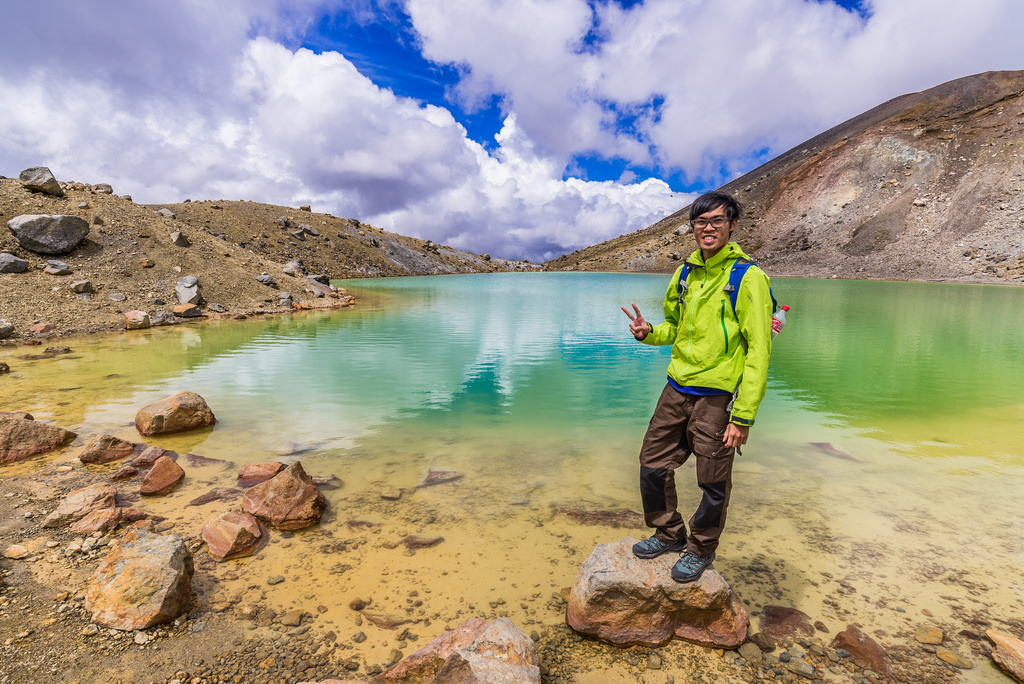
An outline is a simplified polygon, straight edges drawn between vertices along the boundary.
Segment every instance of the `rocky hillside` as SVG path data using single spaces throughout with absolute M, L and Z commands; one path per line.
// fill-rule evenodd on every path
M 744 203 L 747 212 L 734 237 L 772 274 L 793 276 L 1024 283 L 1024 71 L 985 73 L 952 81 L 923 92 L 900 96 L 821 134 L 723 187 Z M 686 224 L 688 206 L 647 228 L 561 257 L 546 264 L 550 269 L 670 271 L 695 248 Z
M 481 256 L 378 229 L 355 220 L 312 211 L 243 201 L 199 201 L 162 205 L 138 205 L 129 197 L 115 195 L 109 185 L 62 181 L 52 193 L 30 190 L 18 179 L 0 178 L 0 223 L 28 214 L 73 215 L 88 222 L 89 232 L 72 252 L 50 256 L 23 246 L 5 224 L 0 230 L 0 264 L 0 319 L 10 323 L 8 339 L 30 338 L 32 325 L 51 326 L 55 335 L 125 327 L 124 312 L 136 310 L 169 315 L 177 302 L 175 283 L 186 275 L 197 276 L 207 315 L 221 310 L 226 315 L 281 310 L 280 293 L 291 292 L 296 302 L 313 307 L 339 305 L 345 301 L 316 295 L 317 286 L 284 265 L 298 259 L 307 273 L 342 278 L 535 269 L 536 265 Z M 88 279 L 94 291 L 76 292 L 72 285 Z M 275 289 L 256 281 L 265 272 L 278 284 Z M 60 260 L 67 268 L 47 269 L 49 260 Z M 21 273 L 13 257 L 28 265 Z M 174 233 L 181 233 L 177 244 L 171 240 Z

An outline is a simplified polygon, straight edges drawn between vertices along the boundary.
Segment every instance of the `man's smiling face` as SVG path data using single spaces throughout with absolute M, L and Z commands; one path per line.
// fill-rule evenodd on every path
M 725 205 L 718 207 L 699 216 L 691 222 L 694 236 L 705 260 L 709 259 L 727 244 L 734 223 L 728 220 Z

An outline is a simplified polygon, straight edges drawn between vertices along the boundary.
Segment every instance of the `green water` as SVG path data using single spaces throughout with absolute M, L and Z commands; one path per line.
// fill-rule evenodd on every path
M 535 607 L 533 598 L 566 587 L 593 544 L 647 531 L 578 524 L 557 512 L 565 508 L 639 510 L 636 454 L 663 380 L 669 352 L 632 341 L 619 307 L 635 301 L 647 317 L 659 322 L 667 275 L 557 273 L 456 276 L 347 282 L 358 303 L 352 310 L 237 322 L 219 322 L 72 341 L 73 354 L 48 360 L 21 360 L 31 346 L 0 350 L 14 372 L 0 378 L 0 410 L 26 410 L 90 437 L 104 431 L 138 439 L 130 425 L 139 407 L 177 391 L 192 390 L 205 396 L 219 420 L 215 430 L 149 441 L 241 464 L 274 459 L 301 460 L 309 472 L 338 475 L 344 484 L 328 494 L 333 512 L 324 524 L 367 515 L 382 525 L 383 534 L 441 532 L 446 544 L 411 558 L 370 552 L 346 574 L 340 589 L 371 591 L 385 568 L 446 589 L 433 598 L 441 622 L 472 613 L 468 603 L 507 593 L 510 615 L 527 624 L 559 621 L 562 616 Z M 1020 501 L 1024 492 L 1024 326 L 1024 289 L 959 285 L 776 279 L 776 298 L 792 307 L 789 323 L 773 349 L 768 393 L 736 468 L 732 509 L 716 566 L 740 591 L 753 615 L 765 604 L 796 605 L 835 631 L 855 620 L 884 632 L 883 641 L 898 642 L 924 621 L 979 634 L 989 625 L 1023 638 L 1024 538 Z M 229 474 L 204 473 L 193 489 L 161 504 L 170 510 L 206 487 L 231 483 Z M 465 477 L 449 485 L 413 490 L 429 469 L 459 471 Z M 404 489 L 403 507 L 380 508 L 378 492 L 386 485 Z M 679 476 L 684 511 L 700 497 L 690 471 Z M 9 470 L 21 474 L 74 455 L 75 449 Z M 271 549 L 249 566 L 269 573 L 281 559 Z M 452 564 L 474 567 L 473 581 L 453 582 Z M 961 652 L 969 655 L 977 642 L 960 640 Z

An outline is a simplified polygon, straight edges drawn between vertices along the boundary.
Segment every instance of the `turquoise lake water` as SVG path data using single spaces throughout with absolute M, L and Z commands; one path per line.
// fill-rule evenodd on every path
M 539 605 L 568 584 L 594 544 L 648 533 L 643 527 L 582 524 L 563 512 L 639 510 L 636 454 L 665 375 L 669 349 L 636 344 L 619 307 L 635 301 L 647 318 L 659 323 L 667 275 L 536 273 L 351 281 L 343 283 L 358 300 L 355 309 L 244 321 L 221 321 L 69 342 L 75 353 L 45 361 L 20 360 L 28 347 L 0 350 L 14 372 L 0 379 L 0 410 L 27 410 L 88 437 L 107 431 L 138 440 L 130 425 L 139 407 L 182 389 L 202 393 L 219 419 L 215 430 L 149 441 L 241 464 L 276 459 L 301 460 L 309 473 L 337 475 L 343 485 L 328 492 L 334 522 L 366 517 L 379 526 L 334 589 L 372 593 L 382 574 L 404 574 L 436 589 L 426 608 L 438 628 L 502 597 L 494 611 L 527 624 L 559 622 L 563 616 Z M 792 306 L 789 323 L 773 347 L 768 392 L 736 467 L 732 508 L 716 567 L 740 592 L 753 616 L 766 604 L 795 605 L 836 631 L 856 620 L 899 642 L 923 622 L 922 608 L 953 633 L 983 633 L 986 624 L 1023 638 L 1024 594 L 1024 325 L 1024 288 L 941 284 L 775 279 L 773 289 L 780 302 Z M 201 524 L 201 510 L 179 506 L 211 486 L 230 485 L 234 470 L 197 473 L 190 487 L 156 505 L 184 527 Z M 446 543 L 411 556 L 371 542 L 410 533 L 441 533 Z M 245 567 L 267 573 L 295 557 L 272 546 Z M 430 469 L 458 471 L 464 477 L 450 484 L 414 489 Z M 684 511 L 699 499 L 689 463 L 679 479 Z M 331 566 L 306 558 L 305 571 L 325 582 Z M 52 463 L 49 456 L 8 470 L 19 476 Z M 380 502 L 382 486 L 404 490 L 399 504 Z M 965 655 L 979 643 L 959 636 Z M 283 593 L 282 605 L 303 600 Z

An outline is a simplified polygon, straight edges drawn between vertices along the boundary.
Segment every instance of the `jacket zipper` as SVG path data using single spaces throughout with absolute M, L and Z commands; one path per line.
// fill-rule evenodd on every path
M 725 301 L 723 301 L 721 305 L 720 320 L 721 325 L 723 333 L 723 337 L 725 344 L 725 353 L 728 354 L 729 352 L 729 346 L 728 335 L 725 322 Z

